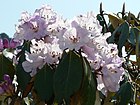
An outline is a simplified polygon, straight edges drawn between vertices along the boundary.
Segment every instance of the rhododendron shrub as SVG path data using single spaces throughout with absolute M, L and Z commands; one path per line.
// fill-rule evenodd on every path
M 140 33 L 139 28 L 140 22 L 139 17 L 137 18 L 131 13 L 127 14 L 125 11 L 125 7 L 123 5 L 123 10 L 116 15 L 104 13 L 102 9 L 102 5 L 100 5 L 100 14 L 95 14 L 92 12 L 74 17 L 73 19 L 65 19 L 54 11 L 49 5 L 44 5 L 40 8 L 35 10 L 33 14 L 27 12 L 23 12 L 16 26 L 16 31 L 13 38 L 9 38 L 5 33 L 0 34 L 0 81 L 0 100 L 1 104 L 5 104 L 12 105 L 21 104 L 33 105 L 31 104 L 42 105 L 102 105 L 110 104 L 123 105 L 138 103 L 139 99 L 139 74 L 140 60 L 139 56 L 140 52 L 139 35 Z M 136 55 L 136 61 L 130 60 L 130 55 Z M 104 15 L 108 14 L 109 21 L 108 25 Z M 124 56 L 124 52 L 126 52 L 126 56 Z M 122 18 L 119 14 L 121 12 Z M 125 48 L 125 51 L 122 49 Z

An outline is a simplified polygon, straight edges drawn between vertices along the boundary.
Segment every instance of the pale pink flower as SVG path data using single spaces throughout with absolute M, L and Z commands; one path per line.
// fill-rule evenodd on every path
M 27 40 L 31 40 L 35 38 L 35 39 L 39 39 L 45 36 L 46 36 L 47 33 L 46 30 L 47 25 L 45 20 L 39 16 L 37 15 L 33 15 L 35 16 L 32 16 L 27 20 L 23 23 L 18 25 L 16 29 L 16 32 L 14 36 L 15 39 L 24 40 L 22 39 Z
M 49 44 L 49 43 L 45 45 L 47 46 L 45 46 L 47 50 L 47 53 L 44 55 L 46 55 L 45 60 L 46 63 L 51 64 L 58 64 L 59 60 L 61 57 L 63 51 L 60 49 L 58 44 L 57 43 Z
M 123 73 L 124 75 L 124 70 L 121 66 L 120 64 L 105 64 L 107 65 L 103 66 L 102 70 L 103 76 L 102 75 L 103 83 L 104 83 L 106 88 L 111 92 L 115 92 L 119 90 L 120 85 L 119 84 L 122 79 Z
M 29 73 L 30 73 L 31 77 L 33 77 L 37 72 L 39 68 L 40 70 L 43 66 L 45 62 L 44 61 L 44 57 L 42 57 L 42 53 L 37 53 L 39 54 L 33 53 L 31 54 L 27 52 L 25 53 L 26 57 L 26 61 L 23 62 L 22 65 L 25 71 Z
M 67 48 L 71 50 L 76 49 L 74 50 L 78 50 L 83 46 L 89 41 L 88 36 L 88 31 L 85 29 L 81 28 L 78 24 L 78 22 L 77 24 L 74 20 L 70 22 L 70 26 L 66 28 L 66 32 L 65 30 L 64 34 L 58 36 L 59 39 L 58 42 L 60 44 L 60 48 L 62 49 L 66 49 Z
M 51 7 L 50 5 L 44 5 L 40 8 L 35 10 L 34 14 L 36 15 L 36 14 L 43 18 L 44 18 L 48 25 L 53 24 L 55 22 L 56 22 L 57 13 L 55 12 L 54 11 Z
M 114 92 L 118 91 L 118 90 L 120 86 L 119 84 L 122 79 L 122 77 L 124 73 L 124 69 L 122 67 L 123 59 L 118 56 L 118 52 L 117 47 L 115 44 L 108 44 L 106 41 L 107 37 L 111 34 L 108 33 L 107 34 L 94 38 L 94 45 L 91 47 L 87 45 L 82 47 L 83 52 L 87 55 L 87 59 L 89 62 L 93 70 L 93 72 L 95 72 L 97 76 L 97 83 L 98 81 L 97 89 L 101 91 L 102 91 L 103 94 L 107 95 L 108 90 L 109 91 Z
M 59 58 L 61 58 L 62 52 L 61 48 L 60 50 L 58 43 L 57 45 L 57 39 L 55 39 L 51 42 L 53 43 L 46 43 L 42 40 L 38 40 L 38 41 L 34 39 L 34 40 L 31 41 L 32 43 L 30 48 L 31 52 L 32 53 L 27 52 L 25 53 L 26 57 L 26 61 L 23 62 L 22 65 L 25 71 L 29 73 L 30 73 L 31 76 L 37 75 L 36 74 L 38 71 L 39 70 L 47 63 L 48 64 L 57 64 L 59 62 Z
M 4 45 L 3 47 L 3 41 L 0 37 L 0 50 L 3 50 Z

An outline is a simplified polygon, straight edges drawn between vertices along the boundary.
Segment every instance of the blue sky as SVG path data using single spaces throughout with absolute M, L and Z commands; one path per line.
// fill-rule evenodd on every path
M 36 8 L 40 8 L 42 4 L 48 4 L 52 6 L 52 7 L 58 14 L 63 15 L 64 18 L 71 18 L 77 15 L 85 13 L 89 11 L 92 11 L 96 13 L 99 13 L 99 6 L 102 1 L 103 5 L 103 9 L 106 11 L 111 12 L 117 12 L 121 10 L 122 8 L 123 3 L 125 2 L 126 6 L 126 11 L 130 11 L 135 14 L 137 14 L 140 10 L 139 0 L 8 0 L 1 0 L 0 3 L 0 33 L 4 32 L 8 34 L 8 35 L 12 37 L 14 35 L 15 31 L 15 25 L 20 18 L 21 12 L 26 11 L 30 12 L 28 13 L 33 13 Z

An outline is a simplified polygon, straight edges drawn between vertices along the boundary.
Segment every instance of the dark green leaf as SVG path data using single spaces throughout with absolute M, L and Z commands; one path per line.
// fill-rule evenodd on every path
M 17 81 L 19 85 L 20 88 L 24 91 L 25 90 L 27 85 L 29 82 L 31 78 L 30 74 L 24 71 L 24 68 L 22 67 L 22 63 L 19 63 L 16 67 L 17 72 L 16 73 L 17 77 Z
M 136 58 L 138 67 L 140 67 L 140 30 L 138 28 L 134 28 L 133 30 L 135 34 L 136 38 Z
M 8 74 L 11 78 L 12 79 L 13 78 L 15 73 L 15 69 L 12 63 L 12 61 L 11 61 L 7 58 L 1 53 L 0 54 L 0 80 L 3 80 L 3 76 L 4 74 Z
M 128 14 L 127 21 L 135 20 L 135 15 L 129 12 Z
M 115 29 L 113 28 L 112 24 L 109 24 L 108 26 L 109 32 L 113 33 Z
M 119 55 L 120 57 L 122 54 L 122 48 L 125 44 L 129 36 L 129 26 L 127 22 L 122 23 L 119 27 L 116 28 L 112 35 L 108 38 L 108 42 L 111 43 L 116 43 L 118 45 Z
M 84 58 L 82 56 L 83 66 L 84 71 L 83 78 L 83 79 L 81 87 L 78 91 L 79 92 L 77 92 L 71 97 L 71 101 L 70 105 L 93 105 L 95 104 L 96 94 L 96 85 L 97 87 L 96 83 L 95 74 L 94 76 L 91 70 L 91 68 L 88 61 Z
M 103 19 L 101 15 L 99 14 L 97 15 L 97 19 L 102 27 L 103 25 L 104 27 L 104 23 L 105 24 Z
M 136 29 L 132 28 L 130 30 L 130 34 L 128 39 L 129 43 L 130 43 L 135 46 L 136 44 L 136 37 L 135 33 L 136 35 L 135 30 Z
M 31 79 L 31 77 L 29 73 L 25 72 L 23 66 L 22 68 L 22 64 L 25 60 L 25 51 L 29 51 L 29 46 L 30 46 L 28 42 L 25 42 L 23 47 L 22 50 L 18 56 L 19 56 L 19 60 L 17 65 L 16 66 L 16 70 L 17 80 L 19 84 L 19 86 L 23 91 L 27 88 L 26 87 Z
M 79 55 L 73 51 L 70 51 L 66 54 L 68 55 L 64 54 L 65 56 L 63 56 L 61 61 L 58 66 L 54 75 L 54 91 L 56 100 L 60 103 L 64 98 L 68 104 L 70 100 L 69 100 L 71 95 L 75 93 L 80 87 L 82 79 L 83 70 L 82 65 L 82 61 Z
M 119 38 L 118 44 L 118 48 L 119 52 L 122 52 L 122 48 L 126 42 L 129 35 L 129 26 L 127 22 L 123 22 L 125 23 L 121 24 L 120 28 L 121 32 L 121 34 Z
M 129 82 L 125 82 L 127 83 L 122 84 L 119 90 L 115 95 L 115 96 L 112 97 L 113 100 L 117 100 L 117 103 L 120 103 L 117 105 L 126 105 L 130 102 L 133 102 L 134 92 L 134 86 Z
M 7 38 L 6 39 L 10 40 L 10 39 L 8 35 L 4 33 L 1 33 L 0 36 L 1 39 Z
M 41 99 L 43 101 L 48 101 L 53 95 L 53 75 L 54 73 L 52 69 L 47 65 L 46 65 L 40 70 L 39 71 L 35 77 L 34 85 L 34 89 L 35 89 L 38 95 Z
M 83 62 L 84 72 L 84 76 L 82 85 L 81 90 L 81 97 L 82 97 L 81 101 L 81 105 L 94 105 L 96 98 L 96 86 L 95 75 L 92 74 L 91 68 L 88 61 L 84 58 L 83 57 Z

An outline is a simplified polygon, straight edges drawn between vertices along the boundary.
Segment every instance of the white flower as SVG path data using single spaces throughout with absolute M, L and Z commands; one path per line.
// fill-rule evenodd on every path
M 26 61 L 23 62 L 22 65 L 25 71 L 29 73 L 30 73 L 31 76 L 34 76 L 38 71 L 39 70 L 47 63 L 48 64 L 57 64 L 59 62 L 59 58 L 60 58 L 62 54 L 62 50 L 60 49 L 58 44 L 57 43 L 58 39 L 53 39 L 52 43 L 44 43 L 44 41 L 42 40 L 34 40 L 30 41 L 32 42 L 30 50 L 31 50 L 31 53 L 27 52 L 25 53 L 26 57 Z
M 36 10 L 34 14 L 36 15 L 36 14 L 45 19 L 47 23 L 47 24 L 51 24 L 55 22 L 56 20 L 57 15 L 55 11 L 54 13 L 54 11 L 51 7 L 50 5 L 43 5 L 41 8 L 37 9 Z
M 56 36 L 63 35 L 66 30 L 67 26 L 67 24 L 63 19 L 62 17 L 58 16 L 56 18 L 56 22 L 54 24 L 50 24 L 47 28 L 47 32 L 49 32 L 49 35 Z
M 60 44 L 60 48 L 65 49 L 67 48 L 72 50 L 74 50 L 72 49 L 79 50 L 82 46 L 87 45 L 91 47 L 92 46 L 94 46 L 95 41 L 97 37 L 101 37 L 102 35 L 101 33 L 102 29 L 95 15 L 92 14 L 94 13 L 92 13 L 85 15 L 81 15 L 76 17 L 72 20 L 65 22 L 66 23 L 69 25 L 65 25 L 65 29 L 64 33 L 58 36 L 59 40 L 58 43 Z
M 88 35 L 89 34 L 87 30 L 79 26 L 79 24 L 74 20 L 72 20 L 64 33 L 64 34 L 58 36 L 59 39 L 58 42 L 60 44 L 60 48 L 62 49 L 66 49 L 67 48 L 71 50 L 76 49 L 74 50 L 78 50 L 87 43 L 88 43 L 89 40 Z
M 107 93 L 108 91 L 104 84 L 102 77 L 102 75 L 97 75 L 97 81 L 98 85 L 97 83 L 97 89 L 102 92 L 106 97 L 107 95 Z
M 19 21 L 20 24 L 22 24 L 26 22 L 27 22 L 31 15 L 26 11 L 24 12 L 22 12 L 21 17 L 21 19 Z
M 118 91 L 119 87 L 120 87 L 119 84 L 122 79 L 122 76 L 124 72 L 124 69 L 121 67 L 120 66 L 122 65 L 118 64 L 108 64 L 104 66 L 103 65 L 102 71 L 103 75 L 102 78 L 105 85 L 105 86 L 109 91 L 114 92 Z
M 83 46 L 82 48 L 83 52 L 87 55 L 87 59 L 89 62 L 91 67 L 95 70 L 99 69 L 104 63 L 102 56 L 100 55 L 99 54 L 95 49 L 88 46 Z
M 98 84 L 97 89 L 101 91 L 102 91 L 103 94 L 107 95 L 107 91 L 115 92 L 118 91 L 119 87 L 120 87 L 119 84 L 122 79 L 122 77 L 124 73 L 124 69 L 122 67 L 123 59 L 118 56 L 118 52 L 117 47 L 115 44 L 108 44 L 106 41 L 107 37 L 110 36 L 110 33 L 108 33 L 102 36 L 96 37 L 95 37 L 93 41 L 93 46 L 90 47 L 89 45 L 85 46 L 82 47 L 83 52 L 87 55 L 87 59 L 89 62 L 93 70 L 93 72 L 95 72 L 97 76 L 97 80 Z
M 38 40 L 32 39 L 34 40 L 31 40 L 30 52 L 33 53 L 39 53 L 43 51 L 44 50 L 46 49 L 44 49 L 45 45 L 45 44 L 43 40 Z
M 23 23 L 18 25 L 16 29 L 17 32 L 15 33 L 14 38 L 16 39 L 20 39 L 20 40 L 24 39 L 27 40 L 31 40 L 35 38 L 35 39 L 39 39 L 47 35 L 46 29 L 47 25 L 45 20 L 39 16 L 37 15 L 33 15 L 35 16 L 31 16 L 28 20 Z
M 94 37 L 92 38 L 101 36 L 102 27 L 100 26 L 99 22 L 96 17 L 94 13 L 93 15 L 93 12 L 90 12 L 85 15 L 81 15 L 76 17 L 76 19 L 75 19 L 78 24 L 82 27 L 86 29 L 91 33 L 91 37 Z
M 37 72 L 37 69 L 41 69 L 45 63 L 44 61 L 44 57 L 42 57 L 42 53 L 35 54 L 35 53 L 30 54 L 30 53 L 27 52 L 25 53 L 26 57 L 26 61 L 23 62 L 22 65 L 25 71 L 31 73 L 29 74 L 33 77 Z
M 64 49 L 68 48 L 72 50 L 74 49 L 78 50 L 76 49 L 80 49 L 80 47 L 81 47 L 79 43 L 80 41 L 79 42 L 80 37 L 77 36 L 77 33 L 75 28 L 71 28 L 67 30 L 64 34 L 62 39 L 59 39 L 59 43 L 61 48 Z
M 46 52 L 45 56 L 46 54 L 45 61 L 46 62 L 49 64 L 58 64 L 59 58 L 61 58 L 62 52 L 62 50 L 60 49 L 58 44 L 57 43 L 49 44 L 49 43 L 45 45 L 47 46 L 45 46 L 47 50 L 47 54 Z
M 47 31 L 47 27 L 50 25 L 54 24 L 56 22 L 57 14 L 49 7 L 51 6 L 45 5 L 39 9 L 36 10 L 33 15 L 29 15 L 27 12 L 23 12 L 20 21 L 19 19 L 19 23 L 20 24 L 16 25 L 16 32 L 14 36 L 15 39 L 25 40 L 40 39 L 48 35 L 49 35 L 49 31 Z

